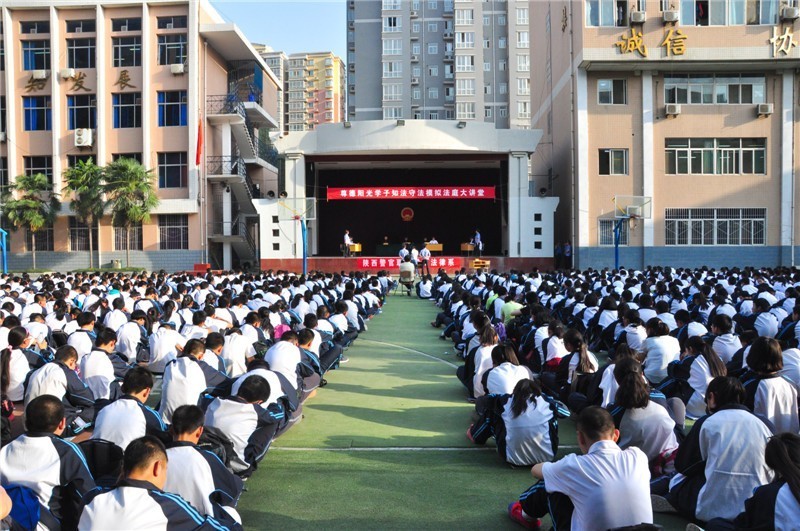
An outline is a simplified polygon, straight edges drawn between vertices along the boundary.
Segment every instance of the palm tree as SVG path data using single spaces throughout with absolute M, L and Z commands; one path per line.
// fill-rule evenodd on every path
M 104 177 L 102 168 L 96 165 L 91 158 L 86 161 L 82 160 L 64 172 L 64 176 L 67 190 L 73 193 L 70 207 L 79 221 L 89 227 L 89 267 L 93 268 L 93 261 L 94 245 L 93 230 L 96 223 L 98 224 L 103 215 L 105 204 L 103 195 L 104 189 L 103 181 Z
M 6 218 L 18 231 L 24 228 L 31 230 L 32 243 L 31 248 L 33 262 L 32 267 L 36 270 L 36 233 L 46 226 L 51 225 L 55 220 L 61 206 L 58 194 L 52 191 L 52 184 L 47 176 L 41 173 L 31 175 L 21 175 L 15 178 L 15 183 L 9 186 L 3 208 L 3 213 Z
M 149 222 L 150 212 L 159 205 L 159 201 L 153 183 L 151 170 L 148 170 L 136 160 L 124 158 L 120 158 L 105 167 L 106 190 L 108 201 L 111 206 L 112 223 L 116 226 L 126 227 L 126 267 L 130 267 L 130 237 L 131 227 L 135 224 Z

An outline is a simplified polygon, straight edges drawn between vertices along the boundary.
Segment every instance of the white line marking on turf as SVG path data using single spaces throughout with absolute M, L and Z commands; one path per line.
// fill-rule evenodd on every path
M 361 341 L 366 342 L 370 342 L 386 346 L 389 346 L 415 353 L 431 359 L 448 365 L 454 368 L 458 368 L 458 366 L 446 360 L 428 354 L 420 351 L 399 345 L 391 343 L 379 341 L 363 338 L 361 338 Z
M 469 447 L 339 447 L 331 448 L 309 447 L 286 447 L 272 446 L 270 450 L 295 451 L 324 452 L 374 452 L 397 451 L 432 451 L 436 452 L 455 451 L 488 451 L 486 450 L 496 451 L 496 448 L 491 446 Z M 560 446 L 558 450 L 578 450 L 579 446 Z

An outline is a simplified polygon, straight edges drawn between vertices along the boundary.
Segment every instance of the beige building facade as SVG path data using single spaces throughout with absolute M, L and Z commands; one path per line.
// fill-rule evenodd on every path
M 135 158 L 152 171 L 160 202 L 149 221 L 132 233 L 131 266 L 173 270 L 191 269 L 194 263 L 209 263 L 217 269 L 253 263 L 258 259 L 258 219 L 253 200 L 277 189 L 277 152 L 269 142 L 269 132 L 279 127 L 278 93 L 283 87 L 235 25 L 225 22 L 207 1 L 108 1 L 89 4 L 72 0 L 28 1 L 6 0 L 0 7 L 0 64 L 0 179 L 3 185 L 13 183 L 16 175 L 40 172 L 51 177 L 54 192 L 62 194 L 62 212 L 54 225 L 36 234 L 38 267 L 62 270 L 88 266 L 89 228 L 77 222 L 69 207 L 70 196 L 64 192 L 62 173 L 74 163 L 90 157 L 101 166 L 121 157 Z M 125 232 L 104 218 L 95 231 L 95 265 L 125 258 Z M 11 234 L 11 269 L 30 267 L 31 237 L 26 230 Z
M 582 0 L 531 2 L 532 67 L 532 125 L 545 133 L 532 160 L 533 186 L 542 194 L 563 197 L 556 215 L 556 241 L 572 241 L 577 267 L 614 266 L 615 196 L 644 196 L 651 199 L 652 218 L 621 226 L 620 264 L 631 267 L 654 265 L 693 266 L 794 265 L 798 224 L 794 211 L 799 196 L 795 185 L 797 138 L 798 69 L 800 62 L 798 11 L 791 2 L 720 0 L 648 1 Z

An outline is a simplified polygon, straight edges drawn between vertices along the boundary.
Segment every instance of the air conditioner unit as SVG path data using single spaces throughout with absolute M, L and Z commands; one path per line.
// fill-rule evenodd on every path
M 444 38 L 452 38 L 453 36 L 453 32 L 451 31 L 445 31 L 443 34 Z
M 128 26 L 126 25 L 124 25 L 120 27 L 119 31 L 122 32 L 127 32 L 128 30 Z
M 92 129 L 80 128 L 75 130 L 74 143 L 76 147 L 91 147 L 93 144 L 93 133 Z
M 36 27 L 32 27 L 28 33 L 31 34 L 36 34 L 38 33 L 38 29 Z
M 355 86 L 350 86 L 349 89 L 349 93 L 351 94 L 355 94 Z
M 411 61 L 414 62 L 418 62 L 419 60 L 419 56 L 417 55 L 411 55 Z
M 166 24 L 166 29 L 170 29 L 170 30 L 174 28 L 174 24 L 171 22 Z
M 353 28 L 354 30 L 354 21 L 349 21 L 348 24 L 348 28 L 352 30 Z
M 679 19 L 679 12 L 675 10 L 667 10 L 662 12 L 662 18 L 664 23 L 677 23 Z
M 33 69 L 32 74 L 33 79 L 37 80 L 41 80 L 49 78 L 48 77 L 48 71 L 46 70 L 34 70 Z
M 639 24 L 644 24 L 646 21 L 646 12 L 642 11 L 632 11 L 630 14 L 630 23 L 633 25 Z
M 172 64 L 170 65 L 171 73 L 174 75 L 183 75 L 185 72 L 185 65 L 182 63 L 178 63 L 176 64 Z
M 781 19 L 785 21 L 793 21 L 800 18 L 800 8 L 793 6 L 784 6 L 781 10 Z
M 412 77 L 411 80 L 411 84 L 414 85 L 418 85 L 420 81 L 418 77 Z
M 82 27 L 76 27 L 74 31 L 74 33 L 81 33 L 83 32 Z
M 75 77 L 76 73 L 75 69 L 71 68 L 60 69 L 60 77 L 63 79 L 70 79 Z
M 762 103 L 757 105 L 757 112 L 758 116 L 767 116 L 773 114 L 774 108 L 772 103 Z
M 6 142 L 6 133 L 4 132 L 0 132 L 0 143 L 2 143 Z
M 681 105 L 679 104 L 667 104 L 666 107 L 666 114 L 669 115 L 675 116 L 680 114 L 681 112 Z
M 355 65 L 356 64 L 352 63 L 348 65 L 348 67 L 350 72 L 355 72 Z
M 411 11 L 410 14 L 411 17 L 414 18 L 418 17 L 418 11 Z

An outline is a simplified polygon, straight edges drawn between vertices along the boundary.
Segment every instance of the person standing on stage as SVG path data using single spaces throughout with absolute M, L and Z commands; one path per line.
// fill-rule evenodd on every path
M 473 237 L 472 242 L 474 245 L 477 252 L 478 256 L 482 256 L 483 244 L 481 239 L 481 235 L 478 228 L 476 229 Z
M 344 238 L 344 256 L 349 258 L 350 254 L 350 247 L 353 243 L 353 241 L 350 235 L 349 229 L 345 229 Z
M 410 252 L 411 258 L 411 260 L 416 268 L 419 264 L 419 252 L 416 248 L 416 246 L 412 244 Z
M 564 244 L 562 249 L 563 255 L 564 269 L 572 269 L 572 250 L 571 243 L 567 240 Z
M 428 263 L 431 256 L 431 252 L 427 249 L 427 244 L 423 244 L 421 249 L 419 252 L 419 257 L 418 261 L 421 272 L 425 273 L 430 275 L 430 271 Z
M 409 256 L 409 252 L 407 248 L 407 244 L 403 243 L 401 250 L 399 252 L 399 258 L 403 261 L 408 254 Z

